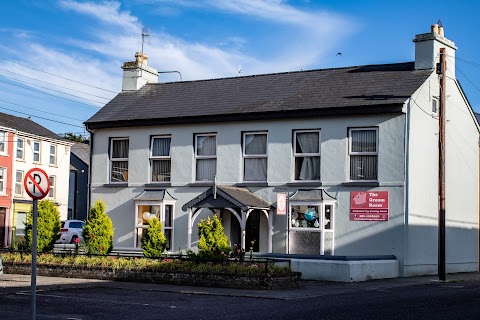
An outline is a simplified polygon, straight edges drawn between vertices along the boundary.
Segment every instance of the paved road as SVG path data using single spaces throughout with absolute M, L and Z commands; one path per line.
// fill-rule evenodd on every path
M 352 284 L 339 284 L 316 282 L 304 282 L 301 289 L 274 291 L 238 290 L 211 288 L 182 287 L 165 285 L 123 283 L 104 281 L 39 277 L 38 281 L 37 306 L 37 319 L 219 319 L 401 319 L 480 319 L 480 285 L 478 274 L 474 277 L 467 277 L 450 282 L 439 282 L 427 277 L 376 281 Z M 0 277 L 0 319 L 32 319 L 30 311 L 30 290 L 28 276 L 4 275 Z

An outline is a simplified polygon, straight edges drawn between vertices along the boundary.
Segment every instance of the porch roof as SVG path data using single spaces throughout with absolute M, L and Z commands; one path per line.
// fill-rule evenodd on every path
M 173 200 L 177 200 L 171 196 L 166 189 L 158 189 L 152 190 L 146 189 L 138 196 L 133 199 L 135 201 L 154 201 Z
M 232 187 L 228 186 L 216 186 L 216 198 L 214 195 L 215 191 L 215 186 L 208 189 L 181 207 L 184 212 L 189 208 L 195 207 L 202 208 L 223 208 L 227 207 L 234 208 L 240 208 L 243 212 L 253 208 L 256 209 L 265 209 L 269 210 L 271 208 L 271 204 L 267 201 L 245 188 Z

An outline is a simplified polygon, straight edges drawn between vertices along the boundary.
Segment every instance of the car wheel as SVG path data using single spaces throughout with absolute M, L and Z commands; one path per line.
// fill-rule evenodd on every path
M 79 237 L 77 235 L 73 235 L 70 242 L 71 244 L 75 243 L 75 240 Z

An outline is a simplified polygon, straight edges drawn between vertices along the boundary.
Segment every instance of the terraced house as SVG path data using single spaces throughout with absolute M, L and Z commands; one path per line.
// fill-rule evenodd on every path
M 446 205 L 446 259 L 448 272 L 472 271 L 478 269 L 478 159 L 479 125 L 455 75 L 455 44 L 444 36 L 442 28 L 434 25 L 430 32 L 414 37 L 415 61 L 390 64 L 358 66 L 183 82 L 157 83 L 158 72 L 148 65 L 147 55 L 137 52 L 136 61 L 124 63 L 123 91 L 85 123 L 91 134 L 91 201 L 103 199 L 115 227 L 114 248 L 119 249 L 139 249 L 148 218 L 154 214 L 162 220 L 170 252 L 195 248 L 198 239 L 196 226 L 199 220 L 214 213 L 219 214 L 231 244 L 262 253 L 302 254 L 316 256 L 392 256 L 396 262 L 387 266 L 394 276 L 437 273 L 439 140 L 438 135 L 439 76 L 436 72 L 440 48 L 445 48 L 447 57 L 447 76 Z
M 49 176 L 51 186 L 50 191 L 46 199 L 53 201 L 57 204 L 62 220 L 67 219 L 68 207 L 68 193 L 70 162 L 70 147 L 74 144 L 63 139 L 51 131 L 29 119 L 13 116 L 8 114 L 0 113 L 0 245 L 7 247 L 15 243 L 21 242 L 24 235 L 24 224 L 27 212 L 31 211 L 32 200 L 25 192 L 23 184 L 25 174 L 32 168 L 42 168 Z

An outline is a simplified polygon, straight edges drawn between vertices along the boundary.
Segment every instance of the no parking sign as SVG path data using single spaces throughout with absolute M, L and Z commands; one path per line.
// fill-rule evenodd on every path
M 45 171 L 39 168 L 34 168 L 29 170 L 25 176 L 24 181 L 24 186 L 27 193 L 30 197 L 36 200 L 42 199 L 49 194 L 50 187 L 50 183 L 49 178 Z

